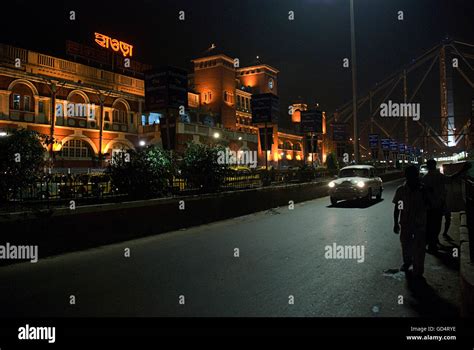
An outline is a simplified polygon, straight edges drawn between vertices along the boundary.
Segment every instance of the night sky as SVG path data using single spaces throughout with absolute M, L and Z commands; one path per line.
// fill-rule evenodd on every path
M 257 54 L 262 61 L 279 69 L 279 95 L 284 106 L 299 97 L 310 103 L 319 102 L 324 110 L 331 112 L 351 98 L 351 70 L 342 68 L 342 59 L 350 56 L 350 33 L 349 0 L 227 0 L 205 1 L 161 0 L 106 1 L 67 1 L 56 4 L 48 1 L 34 2 L 22 0 L 2 3 L 2 26 L 0 42 L 6 43 L 63 57 L 66 39 L 93 45 L 94 30 L 135 45 L 135 59 L 156 65 L 169 64 L 191 69 L 189 60 L 199 55 L 212 43 L 232 57 L 238 57 L 242 65 L 253 63 Z M 474 43 L 474 0 L 355 0 L 359 93 L 365 92 L 371 86 L 439 42 L 446 34 L 463 41 Z M 179 10 L 184 10 L 187 19 L 183 22 L 178 20 Z M 76 21 L 69 21 L 69 10 L 76 10 Z M 397 21 L 397 11 L 404 11 L 405 21 Z M 295 21 L 288 21 L 289 10 L 295 11 Z M 4 12 L 6 6 L 13 6 Z

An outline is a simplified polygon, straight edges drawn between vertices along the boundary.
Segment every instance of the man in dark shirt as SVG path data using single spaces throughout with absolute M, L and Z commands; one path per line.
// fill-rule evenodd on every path
M 419 278 L 423 278 L 426 240 L 426 217 L 429 206 L 429 202 L 424 189 L 419 180 L 419 174 L 418 170 L 415 166 L 411 165 L 405 169 L 406 182 L 397 188 L 392 202 L 394 203 L 394 231 L 396 234 L 400 233 L 400 238 L 403 260 L 403 264 L 399 270 L 407 272 L 412 264 L 413 266 L 413 276 Z
M 438 238 L 441 228 L 443 214 L 450 208 L 445 208 L 447 193 L 445 185 L 451 183 L 454 179 L 463 174 L 470 168 L 470 163 L 465 163 L 461 170 L 451 176 L 447 176 L 441 173 L 436 167 L 437 163 L 433 158 L 427 161 L 428 172 L 421 180 L 421 181 L 426 189 L 430 199 L 430 207 L 427 213 L 428 221 L 427 219 L 426 236 L 429 253 L 434 253 L 438 250 L 439 240 Z

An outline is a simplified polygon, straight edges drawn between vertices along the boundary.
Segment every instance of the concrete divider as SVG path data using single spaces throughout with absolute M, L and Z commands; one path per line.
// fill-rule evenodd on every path
M 327 196 L 329 180 L 320 182 L 285 185 L 193 196 L 156 199 L 128 202 L 77 207 L 74 211 L 67 208 L 58 208 L 36 212 L 4 214 L 0 215 L 1 241 L 16 245 L 38 245 L 40 258 L 65 252 L 74 251 L 127 240 L 231 218 L 286 205 L 291 201 L 296 203 Z M 401 177 L 401 173 L 389 173 L 382 176 L 388 181 Z M 13 262 L 3 260 L 0 264 Z

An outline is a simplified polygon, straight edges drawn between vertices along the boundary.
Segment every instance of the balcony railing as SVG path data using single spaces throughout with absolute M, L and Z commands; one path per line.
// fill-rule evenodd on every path
M 225 129 L 216 127 L 211 127 L 199 124 L 191 123 L 178 123 L 178 133 L 200 135 L 209 137 L 213 137 L 216 132 L 223 136 L 227 139 L 235 140 L 239 139 L 251 142 L 257 143 L 258 139 L 256 134 L 251 134 L 235 131 Z
M 142 80 L 88 66 L 78 63 L 53 57 L 4 44 L 0 44 L 0 62 L 5 63 L 15 68 L 15 60 L 19 57 L 25 70 L 27 65 L 38 68 L 45 67 L 63 73 L 63 74 L 54 73 L 49 70 L 44 70 L 40 73 L 54 77 L 61 75 L 61 77 L 71 80 L 77 80 L 78 76 L 86 83 L 90 83 L 108 88 L 112 88 L 103 82 L 118 85 L 118 90 L 125 90 L 129 93 L 131 88 L 137 93 L 144 96 L 144 81 Z M 75 75 L 68 77 L 64 73 Z

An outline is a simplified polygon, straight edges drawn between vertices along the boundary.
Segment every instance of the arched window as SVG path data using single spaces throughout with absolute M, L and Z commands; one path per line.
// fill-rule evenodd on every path
M 63 158 L 85 159 L 89 159 L 93 156 L 93 152 L 89 144 L 86 141 L 74 139 L 67 141 L 62 147 L 59 156 Z
M 88 113 L 89 105 L 86 100 L 84 96 L 78 92 L 73 92 L 69 95 L 67 103 L 67 116 L 70 117 L 84 118 L 87 117 Z
M 120 101 L 114 104 L 113 118 L 113 122 L 116 123 L 122 124 L 126 124 L 128 123 L 127 116 L 128 113 L 127 108 L 123 102 Z
M 293 150 L 299 151 L 303 150 L 301 148 L 301 144 L 299 143 L 295 143 L 293 146 Z
M 288 150 L 292 150 L 293 147 L 292 146 L 291 142 L 287 141 L 284 141 L 283 145 L 283 149 Z
M 74 103 L 86 103 L 85 97 L 80 94 L 76 92 L 74 92 L 69 96 L 68 101 Z
M 30 88 L 26 84 L 18 83 L 13 86 L 11 95 L 10 96 L 10 109 L 20 111 L 30 112 L 34 112 L 34 100 L 33 93 Z

